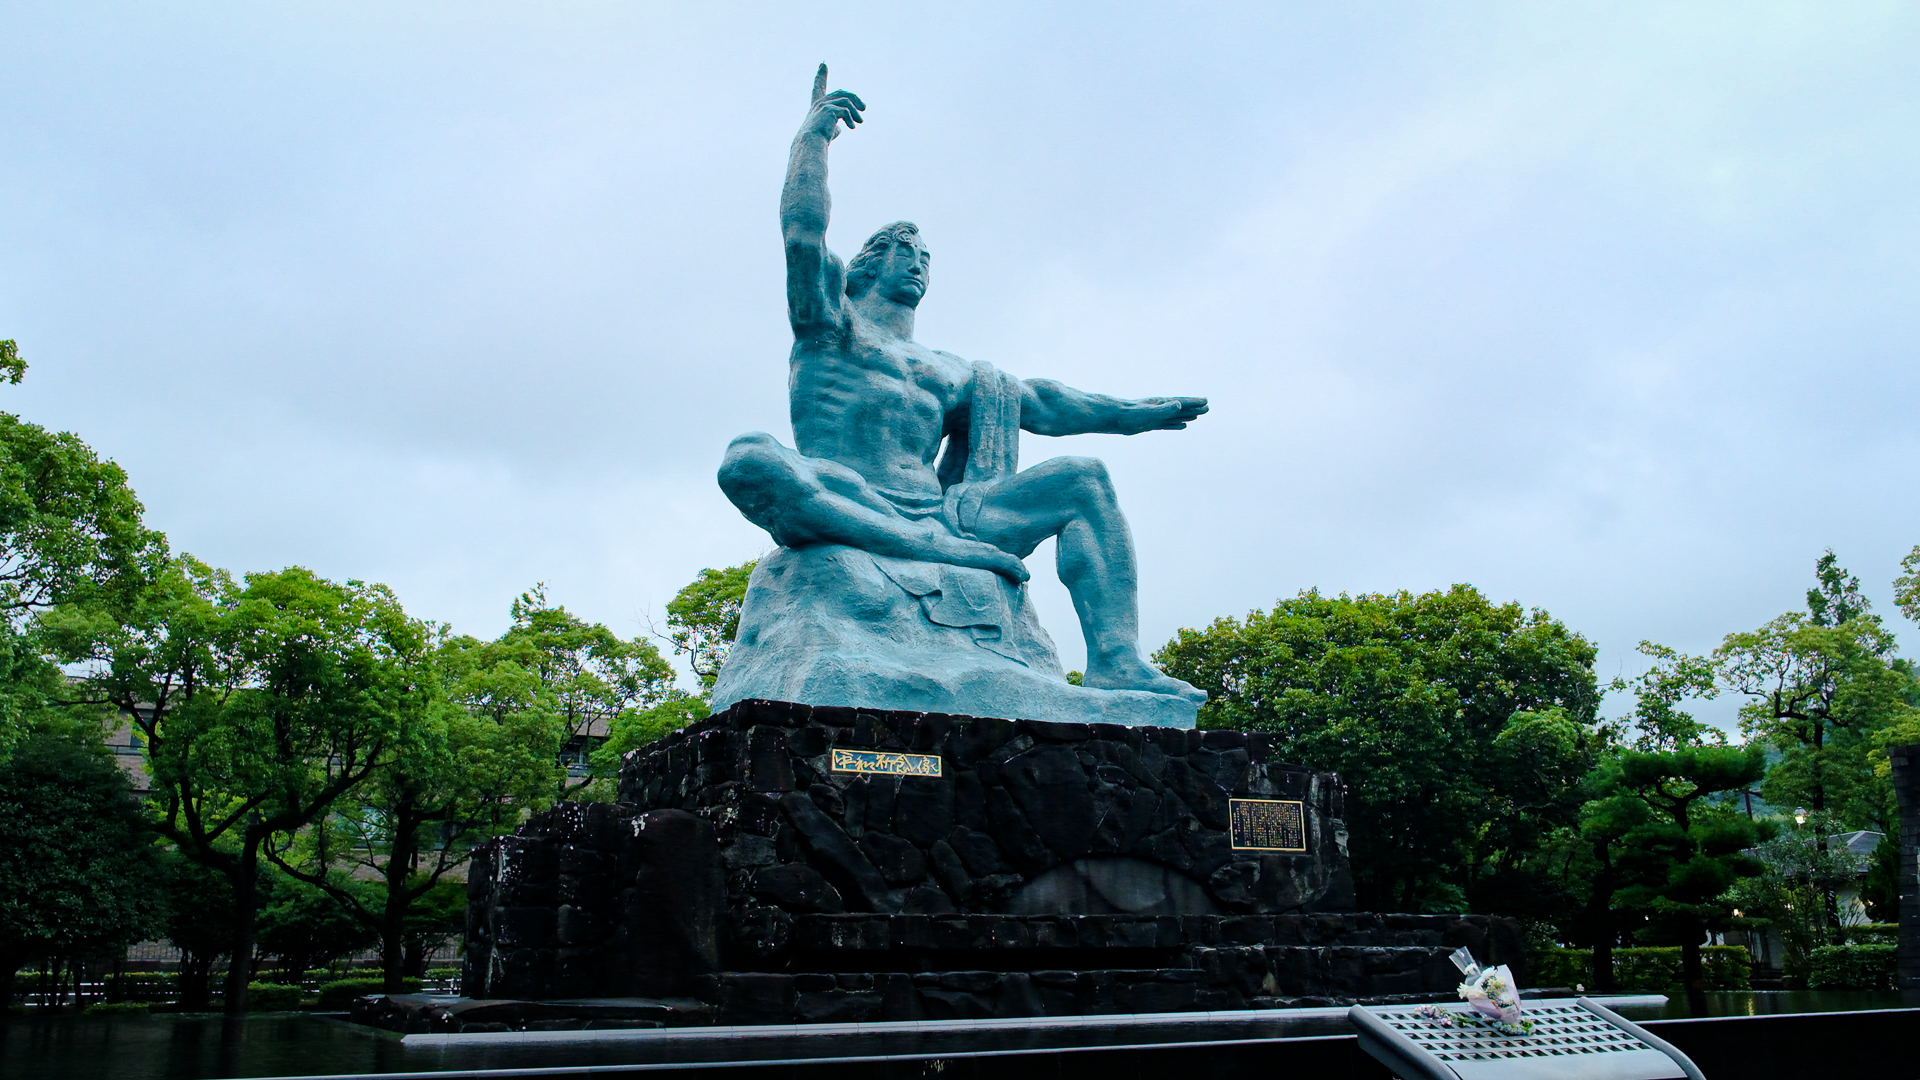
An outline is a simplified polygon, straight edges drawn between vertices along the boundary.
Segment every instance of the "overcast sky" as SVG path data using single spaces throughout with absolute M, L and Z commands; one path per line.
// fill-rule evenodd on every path
M 917 220 L 938 259 L 919 339 L 1014 372 L 1122 395 L 1205 394 L 1214 410 L 1188 432 L 1025 440 L 1024 462 L 1070 452 L 1108 460 L 1140 548 L 1147 643 L 1299 591 L 1429 590 L 1460 582 L 1549 612 L 1599 643 L 1601 676 L 1635 670 L 1640 638 L 1699 652 L 1802 602 L 1818 554 L 1831 545 L 1888 617 L 1898 559 L 1920 539 L 1912 498 L 1920 306 L 1920 7 L 1890 3 L 730 5 L 399 3 L 74 4 L 0 2 L 0 337 L 17 337 L 32 369 L 0 407 L 81 436 L 120 464 L 175 547 L 240 572 L 292 565 L 391 584 L 414 614 L 493 636 L 515 594 L 540 580 L 568 607 L 633 635 L 700 569 L 755 558 L 770 542 L 735 513 L 712 479 L 727 440 L 748 429 L 789 437 L 777 188 L 817 61 L 869 103 L 868 124 L 833 144 L 834 247 L 845 256 L 885 221 Z M 1071 667 L 1084 653 L 1047 548 L 1035 556 L 1036 600 Z

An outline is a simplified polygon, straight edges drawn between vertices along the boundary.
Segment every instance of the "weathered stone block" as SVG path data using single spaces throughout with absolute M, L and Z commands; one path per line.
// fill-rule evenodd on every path
M 839 912 L 845 910 L 840 895 L 819 872 L 803 863 L 762 867 L 753 876 L 753 892 L 755 897 L 794 912 Z

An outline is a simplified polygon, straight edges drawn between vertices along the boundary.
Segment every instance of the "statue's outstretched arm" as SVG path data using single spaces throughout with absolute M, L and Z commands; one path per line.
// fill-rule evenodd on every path
M 1132 400 L 1079 391 L 1050 379 L 1023 380 L 1021 428 L 1038 434 L 1052 436 L 1095 433 L 1136 434 L 1153 430 L 1180 430 L 1209 410 L 1205 397 L 1160 397 Z
M 825 93 L 826 66 L 822 64 L 816 77 L 810 109 L 793 142 L 780 210 L 787 265 L 790 320 L 797 333 L 836 323 L 841 306 L 845 274 L 838 260 L 824 245 L 830 214 L 830 199 L 827 186 L 827 147 L 844 123 L 849 130 L 860 121 L 865 106 L 858 96 L 842 89 Z

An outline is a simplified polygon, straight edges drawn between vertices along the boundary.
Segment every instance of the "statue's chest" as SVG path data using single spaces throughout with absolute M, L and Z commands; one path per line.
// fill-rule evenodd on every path
M 943 410 L 951 408 L 959 402 L 971 378 L 971 366 L 957 357 L 913 343 L 860 341 L 855 345 L 853 361 L 872 377 L 904 385 L 934 398 Z

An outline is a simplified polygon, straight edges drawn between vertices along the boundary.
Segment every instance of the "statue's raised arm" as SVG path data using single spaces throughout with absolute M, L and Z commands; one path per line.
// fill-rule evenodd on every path
M 844 266 L 826 247 L 825 236 L 830 216 L 831 202 L 827 186 L 827 146 L 845 124 L 848 130 L 860 122 L 865 105 L 858 96 L 846 90 L 825 91 L 826 65 L 822 63 L 816 75 L 809 111 L 793 142 L 780 207 L 787 266 L 789 317 L 796 334 L 802 335 L 837 323 L 844 303 Z

